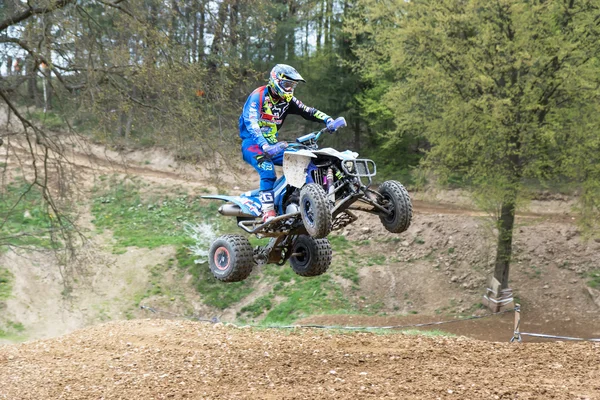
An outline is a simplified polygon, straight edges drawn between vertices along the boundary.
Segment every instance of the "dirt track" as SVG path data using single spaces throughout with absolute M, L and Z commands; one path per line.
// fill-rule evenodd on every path
M 400 334 L 378 335 L 368 333 L 332 334 L 322 331 L 306 330 L 291 332 L 247 329 L 187 321 L 157 320 L 137 320 L 111 323 L 82 330 L 59 338 L 0 347 L 0 399 L 159 399 L 264 398 L 281 399 L 331 398 L 516 399 L 600 399 L 600 344 L 582 343 L 516 344 L 482 342 L 464 338 L 430 338 Z

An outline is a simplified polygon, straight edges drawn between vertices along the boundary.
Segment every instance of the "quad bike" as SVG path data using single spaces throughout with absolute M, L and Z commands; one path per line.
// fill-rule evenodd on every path
M 357 220 L 354 210 L 365 211 L 379 216 L 381 223 L 389 232 L 398 233 L 406 231 L 411 223 L 412 213 L 411 199 L 403 185 L 396 181 L 385 181 L 377 190 L 369 189 L 376 172 L 376 164 L 371 160 L 357 158 L 359 153 L 348 151 L 340 152 L 330 148 L 319 149 L 317 142 L 327 128 L 298 138 L 295 143 L 290 143 L 284 154 L 283 165 L 283 176 L 277 180 L 273 189 L 275 206 L 278 216 L 266 222 L 261 220 L 261 206 L 258 189 L 237 196 L 211 195 L 202 198 L 222 200 L 228 202 L 219 208 L 220 215 L 237 217 L 238 226 L 246 232 L 258 237 L 271 237 L 268 245 L 253 247 L 245 236 L 232 234 L 220 236 L 212 243 L 209 253 L 209 265 L 214 276 L 220 281 L 231 282 L 241 281 L 248 277 L 254 265 L 272 263 L 283 265 L 288 259 L 294 272 L 302 276 L 316 276 L 325 273 L 332 261 L 332 248 L 326 236 L 332 231 L 341 229 Z M 336 130 L 346 126 L 346 121 L 342 116 L 333 123 Z

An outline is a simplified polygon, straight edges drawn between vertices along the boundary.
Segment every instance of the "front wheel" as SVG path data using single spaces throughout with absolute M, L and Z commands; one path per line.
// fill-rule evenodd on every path
M 239 235 L 224 235 L 217 238 L 212 244 L 209 251 L 209 264 L 211 271 L 216 279 L 225 282 L 237 282 L 246 279 L 250 274 L 252 270 L 254 262 L 253 255 L 253 249 L 247 238 Z
M 294 272 L 299 275 L 307 277 L 320 275 L 326 272 L 330 265 L 332 260 L 332 249 L 329 241 L 325 238 L 318 239 L 305 235 L 300 235 L 294 243 L 291 257 L 289 261 Z
M 384 200 L 383 206 L 387 208 L 391 213 L 387 215 L 380 215 L 380 219 L 383 225 L 389 232 L 396 233 L 400 233 L 406 231 L 410 225 L 412 217 L 412 203 L 408 193 L 402 184 L 396 181 L 386 181 L 379 187 L 379 191 Z
M 300 196 L 300 210 L 302 219 L 307 232 L 311 236 L 315 238 L 324 238 L 330 233 L 332 225 L 332 219 L 329 204 L 326 193 L 319 184 L 311 183 L 306 185 L 301 189 Z

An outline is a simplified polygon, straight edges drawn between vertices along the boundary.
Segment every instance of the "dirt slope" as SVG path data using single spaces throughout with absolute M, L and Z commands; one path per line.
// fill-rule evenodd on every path
M 517 344 L 481 342 L 465 338 L 431 338 L 399 334 L 379 335 L 367 333 L 333 334 L 321 331 L 303 330 L 289 333 L 273 330 L 262 331 L 187 321 L 157 320 L 139 320 L 111 323 L 79 331 L 59 338 L 0 347 L 0 399 L 240 399 L 245 398 L 300 399 L 315 398 L 500 399 L 600 399 L 600 344 L 585 343 Z

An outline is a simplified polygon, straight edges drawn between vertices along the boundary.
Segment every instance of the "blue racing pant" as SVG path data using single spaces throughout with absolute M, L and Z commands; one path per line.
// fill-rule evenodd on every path
M 259 162 L 255 159 L 257 155 L 262 155 L 263 153 L 262 149 L 252 140 L 244 140 L 242 143 L 242 153 L 244 161 L 253 166 L 255 170 L 259 173 L 260 179 L 260 191 L 272 191 L 276 180 L 275 165 L 281 166 L 283 162 L 283 152 L 274 157 L 269 160 L 265 158 Z

